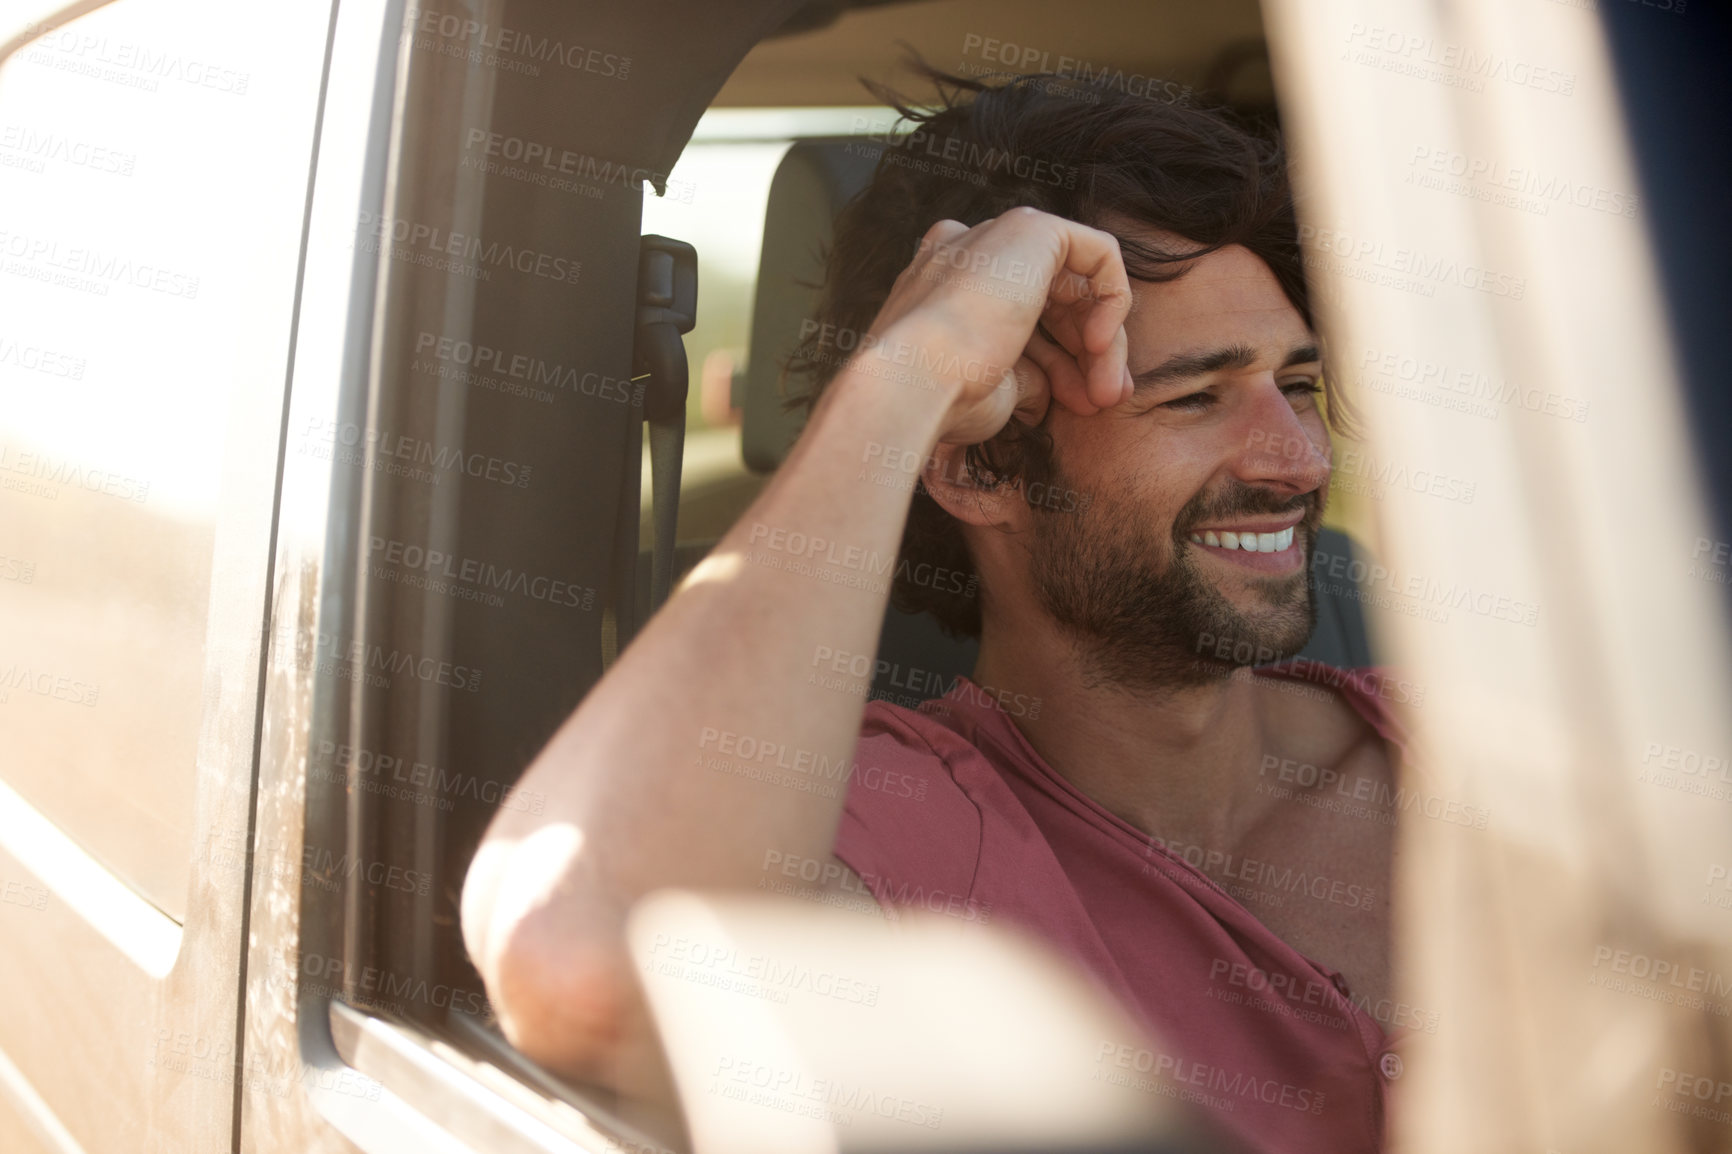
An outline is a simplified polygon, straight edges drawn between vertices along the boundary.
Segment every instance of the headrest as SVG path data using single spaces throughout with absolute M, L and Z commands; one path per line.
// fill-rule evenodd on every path
M 786 411 L 782 378 L 784 366 L 816 312 L 824 276 L 823 260 L 832 238 L 834 219 L 844 204 L 869 183 L 882 146 L 860 138 L 816 138 L 797 141 L 783 157 L 772 180 L 767 205 L 742 402 L 742 451 L 747 467 L 763 474 L 777 469 L 802 425 L 804 410 Z

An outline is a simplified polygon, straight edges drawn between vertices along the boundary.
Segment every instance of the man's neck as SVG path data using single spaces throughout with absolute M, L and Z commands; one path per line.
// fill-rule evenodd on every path
M 1155 689 L 1096 683 L 1075 643 L 1044 615 L 1038 622 L 1020 622 L 1016 630 L 984 629 L 975 682 L 1041 700 L 1038 717 L 1018 716 L 1014 722 L 1047 764 L 1103 807 L 1149 835 L 1212 849 L 1231 849 L 1271 811 L 1270 795 L 1257 792 L 1258 768 L 1271 745 L 1265 697 L 1248 672 L 1194 684 Z

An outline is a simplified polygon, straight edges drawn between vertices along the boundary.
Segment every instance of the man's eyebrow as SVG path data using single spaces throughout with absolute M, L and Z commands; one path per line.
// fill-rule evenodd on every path
M 1204 352 L 1177 354 L 1133 377 L 1134 390 L 1140 392 L 1164 384 L 1226 369 L 1242 369 L 1254 364 L 1258 358 L 1258 352 L 1248 345 L 1239 343 Z M 1320 360 L 1320 349 L 1314 344 L 1305 344 L 1292 349 L 1277 370 Z

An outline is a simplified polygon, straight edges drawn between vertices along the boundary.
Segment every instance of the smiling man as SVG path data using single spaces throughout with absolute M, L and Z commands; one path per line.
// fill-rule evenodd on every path
M 815 862 L 831 888 L 1031 929 L 1069 954 L 1147 1026 L 1163 1048 L 1142 1070 L 1260 1148 L 1338 1153 L 1380 1147 L 1386 1084 L 1402 1066 L 1372 1007 L 1388 994 L 1390 825 L 1376 808 L 1334 806 L 1319 783 L 1345 780 L 1387 797 L 1398 753 L 1392 719 L 1350 681 L 1337 696 L 1265 664 L 1300 651 L 1315 621 L 1307 564 L 1326 498 L 1330 441 L 1290 202 L 1278 150 L 1219 114 L 1027 78 L 996 89 L 964 81 L 840 219 L 820 321 L 797 363 L 813 384 L 809 425 L 771 484 L 577 710 L 524 777 L 549 799 L 541 816 L 502 811 L 478 853 L 464 893 L 464 936 L 513 1043 L 555 1070 L 632 1089 L 653 1082 L 657 1063 L 620 929 L 634 900 L 663 885 L 757 887 L 783 878 L 766 863 Z M 894 556 L 895 599 L 981 641 L 974 677 L 916 711 L 864 700 L 866 692 L 806 676 L 821 654 L 871 654 L 888 594 L 869 561 Z M 800 770 L 821 761 L 856 763 L 846 791 L 816 790 Z M 924 461 L 915 492 L 877 477 L 873 461 Z M 976 168 L 963 177 L 914 162 L 936 142 Z

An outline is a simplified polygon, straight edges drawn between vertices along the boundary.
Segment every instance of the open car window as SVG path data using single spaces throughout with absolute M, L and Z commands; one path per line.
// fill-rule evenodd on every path
M 768 37 L 777 23 L 726 32 L 740 64 L 695 46 L 642 48 L 629 20 L 593 31 L 581 65 L 514 62 L 498 47 L 479 71 L 456 45 L 490 33 L 430 12 L 410 13 L 403 38 L 401 129 L 418 143 L 355 220 L 355 246 L 376 257 L 383 309 L 370 336 L 369 391 L 289 435 L 346 456 L 363 531 L 340 541 L 315 626 L 294 633 L 300 662 L 330 669 L 309 778 L 307 860 L 337 866 L 327 914 L 299 957 L 323 957 L 335 1001 L 421 1029 L 483 1066 L 496 1065 L 631 1140 L 678 1146 L 691 1120 L 620 1099 L 595 1084 L 563 1084 L 509 1053 L 454 929 L 467 857 L 501 807 L 532 814 L 550 799 L 512 782 L 653 614 L 665 587 L 698 564 L 778 470 L 804 416 L 789 398 L 786 360 L 813 320 L 833 221 L 900 137 L 894 112 L 833 90 L 833 71 L 877 58 L 859 51 L 924 12 L 891 7 L 846 14 L 833 25 Z M 1413 526 L 1452 525 L 1469 542 L 1488 516 L 1488 493 L 1518 493 L 1514 462 L 1457 453 L 1502 428 L 1553 439 L 1582 435 L 1609 401 L 1572 383 L 1537 389 L 1519 372 L 1396 334 L 1489 324 L 1476 340 L 1495 343 L 1502 315 L 1562 308 L 1510 238 L 1515 225 L 1585 230 L 1581 244 L 1601 247 L 1640 236 L 1636 177 L 1602 160 L 1589 203 L 1531 212 L 1454 188 L 1448 126 L 1403 153 L 1385 237 L 1338 224 L 1351 199 L 1330 185 L 1319 144 L 1333 128 L 1310 112 L 1299 133 L 1300 236 L 1328 347 L 1327 370 L 1367 420 L 1334 440 L 1325 528 L 1308 560 L 1322 620 L 1304 658 L 1318 671 L 1402 664 L 1370 685 L 1423 743 L 1484 693 L 1433 653 L 1469 636 L 1487 652 L 1551 643 L 1540 575 L 1496 568 L 1494 552 L 1463 547 L 1470 569 L 1411 552 Z M 1261 17 L 1245 9 L 1175 40 L 1156 12 L 1141 43 L 1187 45 L 1132 60 L 1075 40 L 1029 13 L 957 28 L 913 21 L 934 64 L 999 79 L 1042 70 L 1080 71 L 1154 100 L 1227 102 L 1261 132 L 1278 126 L 1275 83 L 1305 84 L 1291 46 L 1270 72 Z M 978 654 L 915 615 L 892 608 L 876 651 L 839 658 L 872 699 L 905 709 L 955 688 Z M 1477 861 L 1503 851 L 1502 817 L 1521 807 L 1481 792 L 1460 756 L 1392 802 L 1426 853 Z M 698 292 L 684 328 L 683 414 L 654 411 L 667 366 L 644 361 L 645 308 L 681 310 L 679 262 L 695 258 Z M 1332 15 L 1357 78 L 1397 85 L 1388 98 L 1424 102 L 1434 90 L 1384 58 L 1418 34 L 1366 28 L 1345 12 Z M 1360 1007 L 1381 1027 L 1435 1037 L 1469 1018 L 1443 987 L 1407 977 L 1410 992 Z M 677 50 L 713 73 L 714 100 L 642 101 L 644 69 L 673 68 Z M 1496 78 L 1513 101 L 1562 100 L 1564 83 L 1610 85 L 1610 73 L 1522 62 L 1527 82 Z M 1158 845 L 1255 910 L 1260 891 L 1209 845 Z M 650 302 L 647 234 L 693 245 L 689 258 L 669 247 L 673 294 Z M 1446 127 L 1475 87 L 1464 82 L 1423 113 Z M 1312 56 L 1327 51 L 1311 23 L 1279 13 Z M 365 1030 L 339 1008 L 343 1056 L 360 1053 Z M 669 521 L 670 454 L 680 459 L 676 521 Z M 1403 1064 L 1384 1057 L 1378 1076 L 1393 1088 Z M 658 132 L 692 140 L 679 149 L 649 147 Z M 1466 47 L 1426 68 L 1466 68 Z M 1383 317 L 1372 333 L 1349 326 L 1348 315 Z

